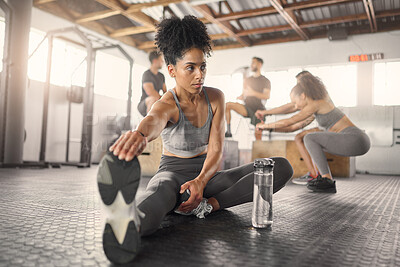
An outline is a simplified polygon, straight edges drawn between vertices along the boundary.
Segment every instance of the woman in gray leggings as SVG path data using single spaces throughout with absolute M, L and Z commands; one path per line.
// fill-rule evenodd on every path
M 280 131 L 294 131 L 302 128 L 309 123 L 311 119 L 315 118 L 324 131 L 318 131 L 306 134 L 304 138 L 304 142 L 305 146 L 320 174 L 317 178 L 308 182 L 307 187 L 311 190 L 317 192 L 331 192 L 336 193 L 336 186 L 330 171 L 324 151 L 337 155 L 344 156 L 358 156 L 367 153 L 370 148 L 370 142 L 369 138 L 364 131 L 355 126 L 345 114 L 333 105 L 331 101 L 324 85 L 319 78 L 311 75 L 301 77 L 298 83 L 292 90 L 290 95 L 292 102 L 301 111 L 290 118 L 267 124 L 261 123 L 256 126 L 260 129 L 270 129 Z
M 202 218 L 211 212 L 252 201 L 253 191 L 253 167 L 251 163 L 230 170 L 218 171 L 222 156 L 225 129 L 224 128 L 225 108 L 224 95 L 219 89 L 203 87 L 206 71 L 206 58 L 211 53 L 211 41 L 204 24 L 193 16 L 186 16 L 182 19 L 178 18 L 165 19 L 157 26 L 156 43 L 159 50 L 163 53 L 169 74 L 176 82 L 176 86 L 163 95 L 152 107 L 148 114 L 140 123 L 136 130 L 125 133 L 111 146 L 109 151 L 100 162 L 97 178 L 100 195 L 107 215 L 103 238 L 103 247 L 107 258 L 116 263 L 125 263 L 133 260 L 139 249 L 141 236 L 149 235 L 156 231 L 166 214 L 175 211 L 187 215 L 192 214 Z M 137 158 L 148 143 L 160 135 L 163 141 L 163 154 L 157 174 L 150 180 L 142 197 L 135 200 L 136 193 L 140 179 L 140 168 Z M 273 158 L 275 162 L 274 173 L 274 192 L 280 190 L 292 176 L 293 169 L 285 158 Z M 188 199 L 181 196 L 191 193 Z

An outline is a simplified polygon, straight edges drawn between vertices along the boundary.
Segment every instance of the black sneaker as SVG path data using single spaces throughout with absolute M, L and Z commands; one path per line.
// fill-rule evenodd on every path
M 307 186 L 310 185 L 314 185 L 316 182 L 321 180 L 322 179 L 323 179 L 321 175 L 319 173 L 318 176 L 315 178 L 311 179 L 307 181 Z
M 228 132 L 226 132 L 225 135 L 225 137 L 230 138 L 228 137 L 232 137 L 232 133 Z
M 336 193 L 336 185 L 334 180 L 320 176 L 318 177 L 309 183 L 307 184 L 307 188 L 315 192 L 319 192 Z
M 140 166 L 136 157 L 131 161 L 119 160 L 117 156 L 114 156 L 112 152 L 107 152 L 100 162 L 98 170 L 97 179 L 99 191 L 104 207 L 104 211 L 106 216 L 105 227 L 103 234 L 103 249 L 108 259 L 113 263 L 120 264 L 131 262 L 137 254 L 140 246 L 140 237 L 139 232 L 140 224 L 139 211 L 136 207 L 135 201 L 135 197 L 140 181 Z

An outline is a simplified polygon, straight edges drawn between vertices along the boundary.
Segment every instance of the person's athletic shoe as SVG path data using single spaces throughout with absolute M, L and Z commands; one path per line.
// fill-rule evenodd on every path
M 311 180 L 307 181 L 307 185 L 314 185 L 316 182 L 321 180 L 322 178 L 322 177 L 319 173 L 318 176 L 316 178 L 310 179 Z
M 211 213 L 213 208 L 211 204 L 209 204 L 206 198 L 203 198 L 203 199 L 200 203 L 196 208 L 189 212 L 183 212 L 178 210 L 179 205 L 174 211 L 176 213 L 182 215 L 186 215 L 186 216 L 190 215 L 194 215 L 199 218 L 203 219 L 207 215 Z M 190 196 L 190 191 L 187 189 L 181 196 L 179 203 L 181 204 L 188 200 Z
M 307 188 L 315 192 L 320 192 L 335 193 L 337 192 L 336 187 L 335 181 L 331 179 L 319 176 L 319 177 L 310 183 L 307 184 Z
M 131 161 L 119 160 L 117 156 L 114 156 L 112 152 L 107 151 L 106 155 L 102 159 L 99 165 L 97 177 L 98 187 L 102 202 L 104 203 L 104 209 L 106 217 L 105 228 L 103 234 L 103 248 L 106 255 L 109 260 L 114 263 L 121 264 L 127 263 L 133 260 L 137 254 L 140 246 L 140 237 L 139 232 L 140 224 L 139 211 L 136 207 L 135 201 L 135 197 L 140 181 L 140 166 L 136 157 Z
M 300 177 L 292 179 L 292 181 L 294 184 L 307 185 L 309 181 L 316 179 L 317 178 L 312 177 L 309 172 L 308 173 Z
M 232 133 L 228 132 L 226 132 L 225 135 L 225 137 L 230 138 L 228 137 L 232 137 Z

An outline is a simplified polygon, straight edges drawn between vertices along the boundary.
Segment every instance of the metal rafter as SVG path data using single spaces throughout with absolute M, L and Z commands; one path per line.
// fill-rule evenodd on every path
M 48 5 L 44 5 L 34 6 L 46 11 L 54 14 L 65 19 L 76 23 L 76 20 L 85 15 L 75 12 L 75 10 L 72 14 L 72 11 L 61 6 L 60 5 L 62 2 L 53 1 L 54 3 Z M 106 36 L 110 37 L 111 28 L 104 25 L 104 24 L 94 21 L 89 21 L 84 23 L 84 27 L 93 30 Z M 126 37 L 122 38 L 115 38 L 118 40 L 136 48 L 139 42 L 135 39 L 131 37 Z M 76 24 L 81 24 L 80 22 Z
M 33 4 L 36 6 L 39 5 L 45 4 L 56 1 L 57 0 L 34 0 Z
M 202 14 L 207 20 L 216 25 L 220 27 L 225 33 L 234 38 L 243 46 L 251 46 L 252 44 L 251 40 L 247 37 L 241 37 L 236 34 L 236 31 L 230 23 L 225 21 L 220 21 L 216 19 L 211 10 L 207 5 L 200 5 L 192 7 L 195 9 Z
M 363 3 L 365 8 L 366 14 L 367 14 L 370 26 L 371 32 L 376 32 L 377 30 L 377 24 L 374 10 L 373 5 L 371 0 L 363 0 Z
M 99 3 L 112 10 L 117 10 L 121 12 L 121 14 L 130 19 L 138 22 L 144 25 L 144 26 L 153 27 L 154 29 L 154 25 L 157 21 L 140 11 L 133 11 L 127 12 L 127 8 L 126 10 L 125 7 L 121 5 L 121 3 L 116 0 L 95 0 Z
M 220 3 L 224 3 L 228 9 L 230 13 L 234 13 L 234 12 L 227 0 L 223 0 L 225 1 L 221 1 Z M 242 31 L 243 30 L 245 29 L 243 27 L 239 20 L 234 20 L 238 25 Z
M 272 39 L 262 40 L 255 42 L 254 45 L 264 45 L 269 44 L 289 42 L 296 41 L 301 41 L 302 39 L 300 36 L 296 35 L 291 35 L 291 36 L 275 38 Z M 369 33 L 370 31 L 369 27 L 364 27 L 360 29 L 359 27 L 352 27 L 354 28 L 349 28 L 348 34 L 353 35 Z M 396 30 L 400 30 L 400 24 L 392 23 L 392 24 L 384 27 L 380 27 L 377 32 L 384 32 Z M 216 46 L 212 49 L 215 50 L 219 50 L 236 48 L 240 48 L 241 46 L 238 42 L 227 45 Z M 310 39 L 317 39 L 326 38 L 326 31 L 322 31 L 310 36 Z
M 103 10 L 105 11 L 100 11 L 86 14 L 80 17 L 76 20 L 76 23 L 81 23 L 98 20 L 121 14 L 121 11 L 119 10 Z
M 288 23 L 303 39 L 303 40 L 307 40 L 310 38 L 309 37 L 305 31 L 299 27 L 299 26 L 295 18 L 295 17 L 290 16 L 290 15 L 283 7 L 280 1 L 281 0 L 270 0 L 271 5 L 275 8 L 278 12 Z
M 138 48 L 141 49 L 150 49 L 155 48 L 155 42 L 153 41 L 147 41 L 149 42 L 144 42 L 139 45 Z M 229 36 L 229 35 L 225 33 L 219 33 L 221 34 L 216 34 L 210 35 L 210 37 L 212 40 L 216 40 L 226 38 L 230 37 Z
M 145 8 L 148 8 L 156 6 L 167 6 L 170 4 L 180 3 L 184 1 L 185 0 L 157 0 L 159 1 L 141 3 L 137 4 L 132 4 L 127 10 L 126 8 L 126 12 L 135 12 L 140 11 Z
M 270 6 L 271 7 L 267 7 L 247 10 L 228 14 L 218 15 L 216 17 L 218 20 L 223 21 L 238 19 L 249 17 L 261 16 L 265 15 L 274 14 L 278 13 L 276 9 Z M 288 11 L 291 10 L 299 10 L 303 9 L 319 7 L 348 2 L 357 2 L 361 0 L 328 0 L 324 1 L 316 0 L 308 0 L 310 1 L 305 1 L 284 5 L 284 9 Z

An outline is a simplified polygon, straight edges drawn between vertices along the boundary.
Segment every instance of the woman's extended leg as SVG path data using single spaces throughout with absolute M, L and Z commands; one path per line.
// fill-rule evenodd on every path
M 253 196 L 254 178 L 253 171 L 253 163 L 250 163 L 231 170 L 223 171 L 216 174 L 208 183 L 204 191 L 204 197 L 209 198 L 211 204 L 215 199 L 218 203 L 218 205 L 221 209 L 253 201 Z M 274 175 L 274 180 L 273 189 L 274 193 L 280 190 L 289 181 L 293 174 L 293 170 L 289 162 L 285 158 L 277 157 L 273 157 L 275 164 L 273 173 Z
M 145 215 L 141 216 L 140 225 L 140 232 L 141 236 L 149 235 L 155 232 L 166 215 L 169 212 L 175 207 L 179 193 L 181 184 L 191 179 L 184 176 L 169 171 L 165 171 L 156 174 L 148 183 L 145 193 L 139 198 L 137 207 Z

